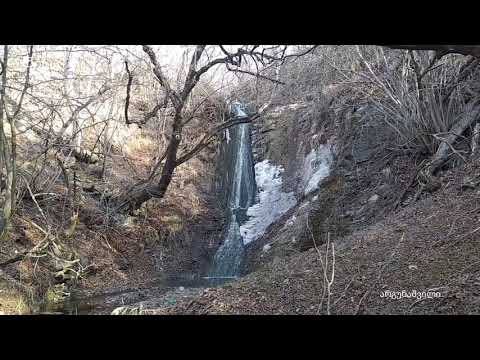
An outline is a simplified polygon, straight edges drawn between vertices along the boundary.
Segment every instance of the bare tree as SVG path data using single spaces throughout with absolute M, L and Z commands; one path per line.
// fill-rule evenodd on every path
M 229 127 L 248 122 L 259 116 L 259 112 L 254 117 L 239 119 L 231 119 L 206 132 L 192 148 L 179 157 L 178 153 L 182 139 L 183 130 L 195 115 L 186 106 L 189 98 L 202 76 L 216 65 L 224 65 L 228 71 L 244 74 L 276 83 L 282 83 L 278 79 L 265 75 L 265 71 L 291 57 L 302 56 L 312 51 L 316 46 L 310 48 L 299 54 L 288 54 L 287 46 L 274 46 L 260 50 L 258 46 L 246 47 L 239 47 L 233 52 L 228 51 L 224 46 L 219 46 L 222 56 L 210 59 L 210 55 L 206 53 L 206 45 L 197 45 L 191 57 L 182 86 L 178 90 L 174 89 L 171 83 L 165 75 L 154 51 L 149 45 L 143 45 L 143 50 L 152 64 L 154 75 L 164 90 L 166 97 L 140 120 L 130 120 L 128 113 L 128 108 L 130 101 L 130 90 L 132 82 L 132 75 L 126 62 L 126 70 L 128 75 L 127 92 L 125 108 L 125 119 L 127 123 L 143 124 L 153 117 L 162 108 L 166 108 L 169 104 L 173 111 L 173 119 L 171 127 L 171 137 L 165 152 L 158 160 L 153 172 L 157 171 L 162 166 L 160 178 L 156 184 L 149 183 L 153 176 L 149 177 L 148 181 L 142 181 L 131 188 L 118 199 L 118 208 L 129 211 L 137 209 L 146 201 L 152 198 L 162 198 L 171 182 L 175 168 L 187 161 L 208 146 L 212 139 Z M 250 68 L 243 66 L 247 63 L 251 64 Z
M 141 127 L 158 118 L 159 139 L 157 155 L 151 159 L 147 175 L 135 174 L 134 185 L 119 195 L 112 196 L 109 190 L 102 190 L 102 196 L 111 199 L 115 208 L 124 211 L 132 211 L 151 198 L 162 198 L 170 185 L 176 168 L 193 158 L 206 148 L 210 148 L 229 127 L 254 120 L 268 110 L 268 106 L 261 107 L 256 114 L 244 119 L 225 118 L 224 98 L 218 94 L 221 87 L 212 87 L 207 75 L 216 76 L 215 67 L 239 78 L 252 78 L 274 84 L 275 88 L 283 84 L 279 76 L 279 65 L 314 51 L 316 46 L 301 47 L 294 51 L 286 45 L 265 47 L 246 45 L 237 47 L 197 45 L 183 55 L 185 67 L 170 78 L 152 47 L 144 45 L 138 55 L 129 48 L 116 47 L 48 46 L 28 46 L 26 56 L 23 47 L 5 46 L 0 67 L 1 82 L 0 87 L 0 165 L 5 176 L 3 189 L 4 201 L 0 226 L 3 233 L 19 199 L 54 191 L 59 177 L 63 177 L 66 193 L 55 195 L 65 199 L 64 206 L 73 204 L 71 197 L 75 187 L 76 162 L 93 163 L 101 157 L 100 170 L 104 188 L 115 189 L 119 187 L 108 183 L 110 175 L 104 178 L 106 168 L 119 148 L 125 160 L 123 148 L 112 147 L 111 138 L 118 144 L 135 132 L 129 130 L 119 121 Z M 118 60 L 125 59 L 124 68 L 110 66 L 113 55 Z M 145 105 L 141 116 L 132 113 L 142 101 Z M 17 167 L 20 174 L 20 186 L 15 186 Z M 215 115 L 205 116 L 213 106 Z M 32 58 L 36 58 L 31 73 Z M 118 112 L 122 107 L 124 117 Z

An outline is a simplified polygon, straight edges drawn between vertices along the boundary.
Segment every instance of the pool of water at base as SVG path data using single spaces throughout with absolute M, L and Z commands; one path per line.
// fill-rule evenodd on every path
M 108 291 L 97 293 L 88 293 L 82 290 L 72 291 L 70 296 L 59 302 L 41 304 L 36 314 L 80 315 L 105 315 L 110 314 L 116 307 L 132 305 L 144 301 L 155 300 L 170 291 L 174 292 L 179 289 L 186 289 L 187 293 L 195 289 L 209 288 L 220 286 L 238 278 L 236 277 L 218 277 L 200 276 L 192 274 L 168 275 L 137 288 L 129 288 L 115 289 Z

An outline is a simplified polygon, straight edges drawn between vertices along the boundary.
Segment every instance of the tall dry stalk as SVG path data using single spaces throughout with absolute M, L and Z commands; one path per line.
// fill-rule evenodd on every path
M 326 311 L 327 315 L 331 315 L 331 305 L 332 287 L 334 282 L 335 276 L 335 250 L 334 243 L 330 244 L 330 232 L 327 233 L 327 238 L 325 250 L 325 254 L 323 256 L 321 249 L 317 245 L 315 237 L 310 227 L 307 215 L 306 225 L 308 230 L 310 234 L 322 268 L 322 279 L 323 289 L 321 297 L 320 302 L 317 309 L 317 315 L 323 308 L 324 301 L 326 298 Z M 329 270 L 329 256 L 332 259 Z

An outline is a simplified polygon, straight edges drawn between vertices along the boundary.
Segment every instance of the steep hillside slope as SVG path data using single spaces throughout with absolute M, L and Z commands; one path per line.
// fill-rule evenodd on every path
M 446 185 L 436 193 L 397 212 L 392 212 L 383 220 L 335 241 L 334 275 L 332 280 L 332 247 L 327 254 L 326 245 L 286 257 L 279 257 L 241 279 L 222 288 L 208 289 L 198 298 L 188 299 L 178 305 L 152 311 L 158 314 L 190 313 L 231 314 L 461 314 L 478 314 L 480 301 L 480 247 L 478 242 L 480 193 L 477 180 L 473 187 L 470 180 L 480 178 L 480 169 L 478 162 L 449 171 L 442 176 L 442 180 Z M 321 258 L 329 261 L 327 276 L 331 283 L 329 307 L 327 311 L 328 296 L 324 289 L 324 275 Z M 270 237 L 272 243 L 282 235 Z

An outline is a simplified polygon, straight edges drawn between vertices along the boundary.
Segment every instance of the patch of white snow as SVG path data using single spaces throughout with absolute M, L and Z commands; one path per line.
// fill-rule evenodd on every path
M 296 205 L 296 199 L 293 192 L 285 193 L 281 191 L 282 181 L 281 174 L 284 169 L 280 166 L 271 165 L 267 159 L 255 165 L 255 171 L 256 183 L 259 190 L 259 202 L 251 206 L 247 211 L 248 220 L 244 224 L 240 226 L 240 232 L 243 238 L 244 245 L 257 239 L 264 234 L 269 225 L 277 220 L 292 207 Z
M 321 144 L 317 150 L 312 149 L 305 159 L 303 169 L 302 178 L 305 179 L 304 184 L 304 194 L 306 195 L 317 189 L 321 181 L 322 180 L 329 175 L 331 166 L 333 161 L 333 152 L 332 147 L 328 144 Z

